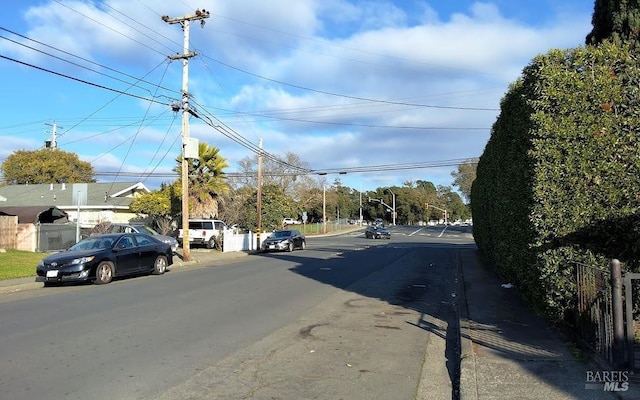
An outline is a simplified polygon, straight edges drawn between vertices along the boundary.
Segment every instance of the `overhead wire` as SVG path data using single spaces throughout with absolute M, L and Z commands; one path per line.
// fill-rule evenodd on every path
M 24 39 L 64 54 L 94 65 L 103 69 L 111 71 L 124 76 L 156 87 L 156 84 L 134 76 L 125 72 L 120 71 L 108 66 L 74 54 L 43 42 L 26 36 L 4 27 L 0 26 L 0 30 L 7 32 Z M 80 67 L 99 74 L 118 80 L 122 82 L 129 83 L 118 78 L 115 78 L 95 70 L 62 58 L 57 56 L 52 55 L 41 50 L 7 38 L 0 35 L 0 37 L 19 45 L 41 53 Z M 181 92 L 177 90 L 160 86 L 163 90 L 181 95 Z M 148 90 L 148 89 L 141 87 L 140 88 Z
M 482 111 L 494 111 L 497 109 L 458 107 L 436 106 L 424 104 L 372 99 L 346 95 L 319 90 L 292 84 L 272 79 L 237 68 L 209 57 L 202 56 L 217 63 L 249 75 L 262 79 L 298 89 L 371 103 L 393 104 L 398 105 L 416 107 L 425 107 L 443 109 L 452 109 Z M 201 118 L 205 123 L 235 142 L 245 147 L 256 154 L 263 154 L 268 158 L 278 162 L 283 162 L 279 158 L 270 154 L 259 148 L 241 135 L 229 127 L 202 106 L 197 104 L 204 112 L 206 118 Z M 0 57 L 62 76 L 95 86 L 101 88 L 114 91 L 118 93 L 164 105 L 170 105 L 156 100 L 134 95 L 96 84 L 61 74 L 0 55 Z M 351 125 L 364 126 L 372 128 L 390 128 L 413 129 L 444 129 L 435 127 L 405 127 L 374 125 L 346 124 Z M 334 125 L 345 125 L 337 123 L 288 118 L 279 118 L 283 120 L 290 120 L 309 123 L 326 123 Z M 314 171 L 285 163 L 285 165 L 296 168 L 298 171 L 310 173 Z M 114 32 L 115 30 L 81 13 L 80 14 Z M 245 114 L 269 118 L 273 118 L 278 119 L 276 117 L 251 113 Z M 137 40 L 118 32 L 124 36 L 140 44 L 144 45 Z M 106 5 L 123 16 L 121 12 L 104 3 Z M 153 11 L 150 7 L 138 0 L 138 2 Z M 487 129 L 485 128 L 458 128 L 461 129 Z M 53 0 L 66 7 L 71 8 L 58 1 Z M 336 170 L 338 173 L 348 169 L 344 169 Z M 357 169 L 352 169 L 351 172 L 357 172 Z M 148 46 L 144 46 L 156 51 Z M 120 22 L 125 23 L 117 18 Z M 405 168 L 413 168 L 408 166 Z

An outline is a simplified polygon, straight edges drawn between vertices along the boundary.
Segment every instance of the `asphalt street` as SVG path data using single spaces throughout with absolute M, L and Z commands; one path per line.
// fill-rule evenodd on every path
M 0 327 L 0 348 L 4 349 L 0 380 L 0 398 L 21 399 L 245 399 L 412 399 L 416 398 L 447 399 L 456 398 L 460 349 L 455 304 L 457 251 L 473 245 L 467 234 L 424 228 L 394 227 L 393 239 L 386 241 L 365 240 L 359 232 L 338 237 L 310 238 L 307 251 L 248 256 L 231 260 L 208 258 L 206 252 L 192 254 L 200 263 L 177 266 L 167 275 L 124 279 L 102 287 L 90 285 L 46 289 L 38 286 L 3 292 L 0 308 L 4 323 Z

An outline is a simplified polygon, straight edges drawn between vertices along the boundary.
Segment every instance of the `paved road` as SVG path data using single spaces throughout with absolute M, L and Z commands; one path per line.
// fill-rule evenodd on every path
M 365 240 L 360 232 L 338 237 L 310 239 L 307 251 L 250 256 L 233 263 L 214 263 L 179 269 L 165 275 L 122 280 L 102 287 L 92 285 L 68 288 L 50 288 L 2 295 L 0 337 L 3 358 L 0 367 L 0 398 L 15 399 L 230 399 L 345 398 L 412 399 L 420 393 L 429 393 L 429 398 L 451 399 L 456 387 L 458 345 L 454 339 L 457 320 L 452 303 L 456 282 L 456 249 L 472 244 L 470 237 L 461 231 L 430 228 L 393 227 L 391 241 Z

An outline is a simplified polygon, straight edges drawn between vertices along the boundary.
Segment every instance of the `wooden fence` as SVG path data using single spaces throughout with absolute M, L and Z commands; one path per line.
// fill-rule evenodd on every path
M 5 249 L 15 249 L 17 246 L 18 216 L 10 216 L 0 215 L 0 248 Z

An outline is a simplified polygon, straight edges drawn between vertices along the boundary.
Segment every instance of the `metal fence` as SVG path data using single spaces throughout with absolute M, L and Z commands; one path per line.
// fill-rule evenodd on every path
M 76 224 L 72 223 L 66 224 L 42 224 L 38 225 L 37 234 L 38 238 L 36 251 L 42 252 L 57 251 L 66 249 L 76 243 Z
M 590 266 L 585 264 L 574 262 L 577 294 L 577 327 L 579 338 L 586 345 L 596 354 L 605 359 L 608 363 L 613 364 L 614 333 L 611 276 L 610 271 Z

